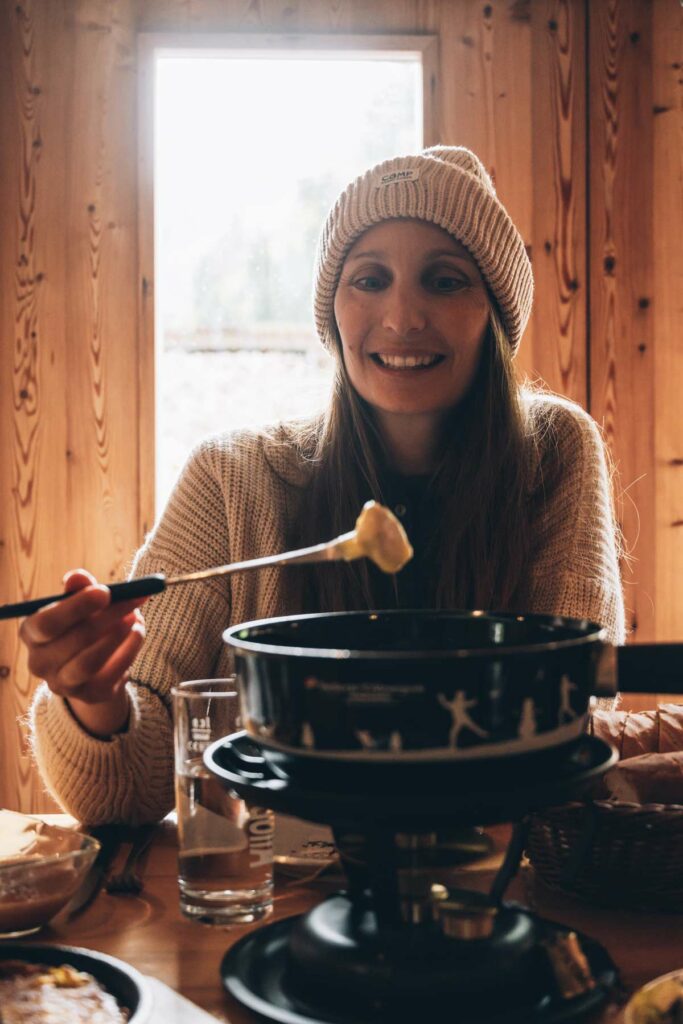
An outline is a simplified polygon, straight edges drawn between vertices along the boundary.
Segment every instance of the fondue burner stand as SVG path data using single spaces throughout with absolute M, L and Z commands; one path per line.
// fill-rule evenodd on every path
M 618 983 L 616 969 L 602 946 L 503 898 L 523 854 L 528 812 L 573 797 L 615 761 L 609 746 L 590 736 L 549 752 L 465 763 L 443 762 L 392 764 L 335 762 L 324 757 L 292 755 L 285 768 L 242 732 L 213 743 L 204 756 L 207 765 L 224 783 L 252 803 L 332 826 L 349 887 L 328 897 L 308 913 L 259 927 L 235 944 L 224 956 L 221 971 L 226 989 L 252 1011 L 281 1024 L 386 1024 L 442 1020 L 454 1024 L 551 1024 L 579 1020 L 605 1002 Z M 486 837 L 474 826 L 518 821 L 503 863 L 488 894 L 452 887 L 457 866 L 487 853 Z

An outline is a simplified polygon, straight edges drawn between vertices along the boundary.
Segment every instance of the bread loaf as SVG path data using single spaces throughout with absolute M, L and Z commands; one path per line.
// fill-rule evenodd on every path
M 657 710 L 637 712 L 595 710 L 591 717 L 589 731 L 607 742 L 618 752 L 620 760 L 597 784 L 592 794 L 595 798 L 615 800 L 632 803 L 652 803 L 683 804 L 683 705 L 663 704 Z

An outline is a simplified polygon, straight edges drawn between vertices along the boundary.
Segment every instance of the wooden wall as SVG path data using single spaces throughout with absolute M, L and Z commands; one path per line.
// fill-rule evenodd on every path
M 613 0 L 592 5 L 588 75 L 590 85 L 588 150 L 590 173 L 588 214 L 591 291 L 589 327 L 590 374 L 588 380 L 590 411 L 604 425 L 614 454 L 622 490 L 621 515 L 628 552 L 624 573 L 625 593 L 634 639 L 683 639 L 683 426 L 679 398 L 683 382 L 683 253 L 680 240 L 683 215 L 683 7 L 666 1 Z
M 153 280 L 141 280 L 138 235 L 138 123 L 137 39 L 139 32 L 436 33 L 441 38 L 438 101 L 442 141 L 472 146 L 488 166 L 531 252 L 537 283 L 535 314 L 520 355 L 520 366 L 591 409 L 608 433 L 625 498 L 619 505 L 632 563 L 626 574 L 628 613 L 637 638 L 683 639 L 683 441 L 677 394 L 682 383 L 680 334 L 683 276 L 680 230 L 683 221 L 682 10 L 677 0 L 302 0 L 0 0 L 0 602 L 57 590 L 65 568 L 84 563 L 105 580 L 119 578 L 152 519 L 150 394 L 140 394 L 140 371 L 153 357 L 144 309 L 154 300 Z M 26 810 L 50 806 L 30 765 L 20 718 L 33 690 L 14 623 L 0 623 L 0 804 Z

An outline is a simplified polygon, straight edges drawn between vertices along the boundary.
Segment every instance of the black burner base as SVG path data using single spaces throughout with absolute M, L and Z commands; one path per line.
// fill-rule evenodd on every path
M 559 994 L 541 940 L 568 929 L 541 919 L 512 904 L 502 908 L 495 938 L 466 942 L 446 939 L 428 928 L 379 933 L 370 914 L 351 906 L 343 894 L 334 895 L 306 915 L 291 918 L 260 928 L 241 940 L 227 952 L 220 967 L 225 989 L 247 1008 L 278 1024 L 390 1024 L 426 1019 L 431 1021 L 448 1020 L 449 1024 L 557 1024 L 578 1020 L 604 1003 L 618 985 L 617 972 L 604 948 L 582 935 L 581 944 L 596 982 L 594 990 L 568 1000 Z

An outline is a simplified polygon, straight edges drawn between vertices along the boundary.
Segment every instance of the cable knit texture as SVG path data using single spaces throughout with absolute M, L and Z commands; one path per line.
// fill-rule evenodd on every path
M 46 786 L 66 810 L 85 822 L 126 821 L 136 823 L 160 818 L 173 806 L 173 758 L 170 690 L 179 680 L 223 676 L 232 670 L 231 657 L 220 636 L 228 625 L 257 618 L 296 613 L 276 568 L 171 588 L 146 603 L 147 640 L 130 673 L 131 716 L 127 731 L 108 740 L 95 739 L 81 729 L 62 699 L 39 687 L 31 711 L 33 749 Z M 529 576 L 529 611 L 586 618 L 604 625 L 612 642 L 624 642 L 624 616 L 604 445 L 595 422 L 579 407 L 557 397 L 536 394 L 527 397 L 528 419 L 537 442 L 528 446 L 537 474 L 529 509 L 535 524 L 535 544 Z M 306 485 L 316 467 L 302 460 L 296 444 L 301 426 L 290 422 L 266 432 L 243 432 L 209 438 L 193 451 L 161 518 L 135 558 L 131 576 L 160 572 L 172 575 L 285 550 L 285 524 L 305 508 Z M 561 477 L 548 471 L 558 453 Z
M 530 314 L 533 296 L 533 273 L 523 240 L 496 194 L 493 182 L 478 157 L 465 147 L 434 146 L 415 155 L 392 158 L 368 170 L 345 188 L 330 211 L 322 230 L 317 249 L 314 288 L 314 315 L 319 336 L 326 348 L 334 349 L 335 320 L 333 306 L 344 259 L 356 239 L 372 226 L 388 219 L 401 218 L 423 220 L 442 228 L 466 247 L 477 263 L 499 306 L 513 351 L 517 349 Z

